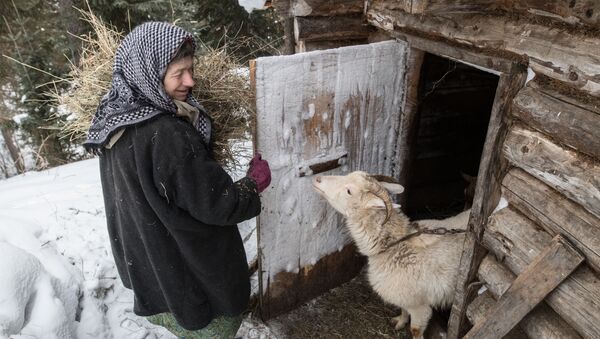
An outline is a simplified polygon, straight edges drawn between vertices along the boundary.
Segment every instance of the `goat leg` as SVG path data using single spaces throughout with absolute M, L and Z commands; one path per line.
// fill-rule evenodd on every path
M 409 319 L 409 315 L 407 311 L 403 309 L 401 309 L 401 313 L 397 316 L 392 318 L 391 321 L 395 328 L 397 330 L 401 329 L 405 327 Z
M 432 308 L 428 305 L 419 305 L 421 306 L 413 307 L 407 309 L 410 314 L 411 322 L 410 328 L 413 339 L 423 339 L 424 332 L 430 319 L 432 314 Z

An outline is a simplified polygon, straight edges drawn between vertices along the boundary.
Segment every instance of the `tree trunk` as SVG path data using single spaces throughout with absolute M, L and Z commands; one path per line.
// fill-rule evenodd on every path
M 14 141 L 12 130 L 5 125 L 3 123 L 0 128 L 4 141 L 9 151 L 11 157 L 14 163 L 16 169 L 19 174 L 24 173 L 25 169 L 23 159 L 19 150 L 16 145 Z

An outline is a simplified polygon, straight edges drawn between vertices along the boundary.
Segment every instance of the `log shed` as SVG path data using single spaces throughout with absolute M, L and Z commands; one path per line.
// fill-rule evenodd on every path
M 267 318 L 280 314 L 356 276 L 364 263 L 343 233 L 340 217 L 319 205 L 311 193 L 308 181 L 316 172 L 341 173 L 359 169 L 394 176 L 407 188 L 407 193 L 397 198 L 410 218 L 436 218 L 458 213 L 464 202 L 460 172 L 478 175 L 454 299 L 448 322 L 448 338 L 494 338 L 522 336 L 532 338 L 600 338 L 600 218 L 600 2 L 592 0 L 505 0 L 272 0 L 272 5 L 287 24 L 285 37 L 290 55 L 257 59 L 251 75 L 257 92 L 257 133 L 254 147 L 275 159 L 274 174 L 280 188 L 263 196 L 277 206 L 264 211 L 259 221 L 260 278 L 262 311 Z

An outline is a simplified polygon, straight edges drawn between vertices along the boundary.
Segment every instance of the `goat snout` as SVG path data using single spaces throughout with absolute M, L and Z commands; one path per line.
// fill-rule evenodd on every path
M 317 183 L 321 183 L 322 179 L 322 178 L 321 176 L 317 176 L 316 175 L 315 180 Z

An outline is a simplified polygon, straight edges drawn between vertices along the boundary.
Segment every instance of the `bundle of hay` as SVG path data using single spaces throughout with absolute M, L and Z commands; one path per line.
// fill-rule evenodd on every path
M 214 123 L 213 130 L 215 142 L 214 148 L 216 160 L 228 169 L 235 169 L 243 157 L 248 155 L 247 151 L 235 145 L 234 141 L 250 139 L 251 122 L 255 113 L 253 103 L 254 95 L 249 85 L 249 77 L 243 66 L 223 48 L 215 49 L 203 47 L 204 52 L 196 57 L 194 72 L 197 82 L 193 92 L 194 97 L 206 108 Z M 116 50 L 123 37 L 115 28 L 107 24 L 90 12 L 80 11 L 84 20 L 92 26 L 92 32 L 81 39 L 84 43 L 78 65 L 72 64 L 68 81 L 70 89 L 66 92 L 56 91 L 50 94 L 59 107 L 58 114 L 68 114 L 66 121 L 62 123 L 61 130 L 62 135 L 73 140 L 84 140 L 93 116 L 102 97 L 110 89 L 113 62 Z

